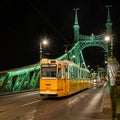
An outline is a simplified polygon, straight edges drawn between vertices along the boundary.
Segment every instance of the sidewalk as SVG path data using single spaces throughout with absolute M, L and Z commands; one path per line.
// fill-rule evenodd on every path
M 112 115 L 113 117 L 112 103 L 110 95 L 109 86 L 107 86 L 109 85 L 105 86 L 104 90 L 105 88 L 103 100 L 102 111 L 102 116 L 101 116 L 103 120 L 113 120 Z

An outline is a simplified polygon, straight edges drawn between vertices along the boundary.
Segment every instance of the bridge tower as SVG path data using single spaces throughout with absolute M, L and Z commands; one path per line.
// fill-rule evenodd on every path
M 112 24 L 110 14 L 110 9 L 111 5 L 107 6 L 109 5 L 106 6 L 107 10 L 107 15 L 106 28 L 106 35 L 110 37 L 110 45 L 109 43 L 110 50 L 108 52 L 108 56 L 109 58 L 113 58 L 113 41 L 112 28 Z
M 111 5 L 107 6 L 109 5 L 106 6 L 107 10 L 107 17 L 106 26 L 106 30 L 107 34 L 110 34 L 111 36 L 112 32 L 112 24 L 110 14 L 110 9 Z
M 96 46 L 100 47 L 104 49 L 105 53 L 106 61 L 108 57 L 109 45 L 110 47 L 110 53 L 112 57 L 113 55 L 113 48 L 112 31 L 112 24 L 110 16 L 110 9 L 108 8 L 112 7 L 110 5 L 105 7 L 107 7 L 107 18 L 105 26 L 106 24 L 106 31 L 104 33 L 96 35 L 93 33 L 90 35 L 84 35 L 80 34 L 79 30 L 80 28 L 78 21 L 78 12 L 79 8 L 73 9 L 75 11 L 74 26 L 73 24 L 74 34 L 74 44 L 73 48 L 68 51 L 69 57 L 69 61 L 70 60 L 76 63 L 81 66 L 86 68 L 86 66 L 85 61 L 83 55 L 83 51 L 82 53 L 83 49 L 84 49 L 88 47 Z M 109 36 L 111 40 L 110 44 L 109 44 L 104 40 L 106 35 L 110 35 Z M 62 59 L 60 60 L 66 59 L 68 58 L 67 55 L 68 54 L 65 54 L 56 59 Z M 72 56 L 76 56 L 74 58 L 74 60 Z
M 78 8 L 72 10 L 76 11 L 75 12 L 75 18 L 73 27 L 74 29 L 74 41 L 75 43 L 79 41 L 79 31 L 80 27 L 78 23 L 78 18 L 77 11 L 80 9 Z

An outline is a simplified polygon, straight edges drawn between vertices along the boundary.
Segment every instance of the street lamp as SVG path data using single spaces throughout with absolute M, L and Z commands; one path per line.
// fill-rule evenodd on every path
M 87 65 L 88 70 L 90 67 L 90 65 Z
M 113 37 L 111 37 L 110 50 L 111 54 L 110 52 L 111 58 L 113 58 Z
M 105 36 L 105 41 L 108 42 L 110 41 L 110 36 L 106 35 L 108 36 Z
M 108 63 L 106 59 L 104 63 L 107 64 Z
M 47 45 L 48 43 L 48 42 L 47 38 L 44 38 L 40 40 L 40 60 L 41 62 L 43 50 L 43 46 L 41 45 Z
M 75 58 L 77 56 L 73 55 L 72 58 Z
M 110 42 L 110 57 L 113 58 L 113 37 L 109 35 L 107 35 L 107 37 L 106 35 L 104 39 L 106 42 Z
M 75 60 L 76 56 L 74 55 L 72 55 L 70 59 L 71 61 L 75 62 Z

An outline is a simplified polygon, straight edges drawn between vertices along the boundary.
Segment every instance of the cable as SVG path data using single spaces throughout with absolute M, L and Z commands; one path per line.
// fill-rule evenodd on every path
M 38 12 L 38 13 L 45 21 L 54 31 L 58 34 L 60 38 L 61 38 L 68 44 L 70 43 L 59 33 L 61 32 L 58 32 L 56 28 L 51 24 L 48 22 L 48 21 L 39 10 L 39 9 L 34 6 L 33 5 L 31 1 L 30 0 L 26 0 L 33 9 Z

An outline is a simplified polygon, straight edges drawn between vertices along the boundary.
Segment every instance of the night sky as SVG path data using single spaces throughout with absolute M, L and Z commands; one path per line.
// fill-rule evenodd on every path
M 39 50 L 40 36 L 47 36 L 49 39 L 49 45 L 44 48 L 44 52 L 46 57 L 51 58 L 56 58 L 64 54 L 65 48 L 64 44 L 73 44 L 73 31 L 74 17 L 74 13 L 73 8 L 79 8 L 78 14 L 78 18 L 80 27 L 80 34 L 87 35 L 91 35 L 92 32 L 96 35 L 104 33 L 106 29 L 105 25 L 107 14 L 107 9 L 105 6 L 110 3 L 113 6 L 110 8 L 111 14 L 111 19 L 113 24 L 114 44 L 115 48 L 114 52 L 115 56 L 119 59 L 120 42 L 119 38 L 120 28 L 120 8 L 118 3 L 113 3 L 112 0 L 106 0 L 108 1 L 100 0 L 55 0 L 57 1 L 49 0 L 43 0 L 45 1 L 39 0 L 4 0 L 0 5 L 0 71 L 5 70 L 22 67 L 24 66 L 33 64 L 39 62 Z M 97 58 L 96 53 L 89 53 L 84 53 L 89 56 L 89 63 L 94 60 L 92 58 Z M 101 49 L 97 51 L 102 54 Z M 94 50 L 99 48 L 91 48 Z M 95 62 L 99 63 L 99 59 L 97 62 L 95 59 Z

